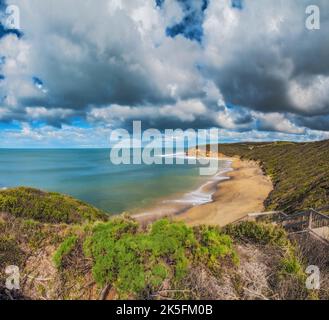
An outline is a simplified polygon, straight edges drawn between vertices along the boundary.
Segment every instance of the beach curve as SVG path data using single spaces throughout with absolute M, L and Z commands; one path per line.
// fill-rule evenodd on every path
M 248 161 L 237 158 L 232 158 L 221 155 L 217 157 L 221 160 L 225 160 L 231 163 L 231 170 L 227 170 L 220 180 L 218 180 L 215 186 L 216 190 L 212 194 L 212 200 L 207 203 L 192 206 L 189 208 L 182 206 L 172 204 L 171 206 L 160 206 L 151 211 L 132 216 L 142 224 L 148 224 L 165 217 L 184 222 L 191 226 L 204 225 L 211 225 L 224 226 L 240 219 L 251 213 L 264 211 L 264 201 L 273 189 L 273 185 L 269 177 L 265 176 L 258 163 L 254 161 Z
M 217 190 L 213 196 L 213 202 L 199 206 L 194 207 L 175 217 L 175 220 L 182 221 L 191 226 L 195 226 L 204 224 L 209 225 L 225 226 L 242 218 L 251 213 L 264 211 L 264 202 L 273 189 L 273 185 L 269 177 L 265 176 L 258 163 L 254 161 L 247 161 L 236 158 L 231 158 L 233 171 L 227 173 L 228 179 L 224 181 L 220 181 L 217 186 Z

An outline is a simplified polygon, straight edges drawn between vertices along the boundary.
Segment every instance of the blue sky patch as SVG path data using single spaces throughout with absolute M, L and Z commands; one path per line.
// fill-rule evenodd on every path
M 43 81 L 39 78 L 35 76 L 32 78 L 34 84 L 38 87 L 43 86 Z
M 238 9 L 241 10 L 243 9 L 243 0 L 232 0 L 232 8 Z
M 187 39 L 196 41 L 201 42 L 203 37 L 203 29 L 202 25 L 204 20 L 204 12 L 207 8 L 209 4 L 209 0 L 201 0 L 196 2 L 187 0 L 176 0 L 180 5 L 185 15 L 182 21 L 172 26 L 168 26 L 166 30 L 166 35 L 173 38 L 178 35 L 182 35 Z M 160 7 L 164 4 L 165 0 L 156 0 L 156 4 Z

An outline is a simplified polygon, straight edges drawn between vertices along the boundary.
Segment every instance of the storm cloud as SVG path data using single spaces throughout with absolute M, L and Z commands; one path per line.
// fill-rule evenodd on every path
M 306 135 L 313 131 L 329 131 L 329 4 L 327 0 L 314 0 L 311 4 L 319 6 L 321 14 L 321 30 L 309 30 L 305 27 L 307 0 L 273 1 L 189 0 L 100 0 L 96 1 L 58 0 L 28 0 L 19 3 L 22 33 L 3 31 L 0 37 L 0 122 L 9 123 L 18 122 L 24 124 L 44 123 L 55 128 L 71 125 L 78 119 L 96 127 L 126 127 L 134 120 L 142 120 L 145 126 L 161 128 L 202 128 L 217 127 L 242 133 L 264 131 L 296 135 Z M 16 3 L 12 0 L 8 0 L 7 4 Z
M 306 16 L 305 11 L 310 2 L 305 0 L 277 1 L 263 0 L 265 1 L 244 1 L 245 5 L 242 10 L 232 10 L 229 6 L 229 1 L 215 1 L 211 2 L 204 26 L 205 32 L 205 55 L 206 75 L 213 79 L 225 98 L 226 102 L 264 112 L 288 112 L 308 116 L 328 114 L 329 110 L 329 9 L 329 3 L 324 0 L 316 0 L 311 3 L 319 6 L 321 14 L 321 30 L 308 30 L 305 25 Z

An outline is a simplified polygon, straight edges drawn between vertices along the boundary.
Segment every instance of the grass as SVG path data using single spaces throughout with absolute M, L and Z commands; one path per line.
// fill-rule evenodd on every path
M 10 189 L 0 191 L 0 212 L 6 212 L 20 218 L 31 219 L 45 223 L 68 223 L 66 224 L 80 223 L 87 221 L 105 220 L 107 216 L 103 212 L 87 204 L 68 196 L 55 193 L 50 193 L 30 188 L 21 187 L 19 188 Z
M 210 265 L 214 268 L 220 266 L 220 259 L 228 258 L 236 261 L 236 256 L 231 239 L 227 235 L 223 235 L 217 230 L 209 228 L 194 230 L 181 223 L 174 223 L 164 220 L 154 223 L 148 231 L 144 232 L 138 231 L 138 225 L 132 221 L 121 219 L 116 219 L 107 223 L 102 223 L 95 227 L 91 236 L 86 239 L 84 246 L 85 255 L 93 259 L 93 274 L 96 281 L 101 287 L 110 284 L 118 291 L 120 297 L 148 297 L 151 293 L 159 289 L 165 279 L 169 279 L 172 284 L 179 283 L 187 274 L 191 264 L 202 263 Z
M 232 224 L 225 227 L 224 232 L 229 235 L 234 239 L 238 241 L 248 242 L 259 245 L 279 247 L 282 252 L 282 258 L 280 261 L 280 269 L 283 273 L 300 275 L 303 271 L 302 263 L 298 256 L 296 248 L 288 238 L 288 235 L 285 230 L 281 227 L 271 224 L 252 222 L 247 221 L 236 224 Z

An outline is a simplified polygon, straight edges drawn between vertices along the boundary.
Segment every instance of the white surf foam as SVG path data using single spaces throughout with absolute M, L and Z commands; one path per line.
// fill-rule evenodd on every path
M 194 206 L 201 205 L 212 202 L 214 193 L 216 192 L 215 187 L 214 189 L 206 190 L 206 187 L 213 185 L 220 181 L 229 180 L 230 178 L 224 175 L 228 172 L 234 170 L 230 166 L 231 162 L 227 160 L 225 168 L 219 171 L 216 175 L 212 177 L 212 179 L 208 181 L 196 190 L 185 194 L 182 198 L 173 200 L 163 201 L 166 203 L 176 203 L 190 205 Z
M 184 153 L 174 153 L 176 154 L 172 154 L 158 155 L 158 156 L 162 158 L 166 158 L 183 159 L 189 160 L 191 159 L 195 160 L 202 159 L 217 160 L 221 160 L 220 158 L 216 157 L 209 157 L 195 156 L 187 155 Z

